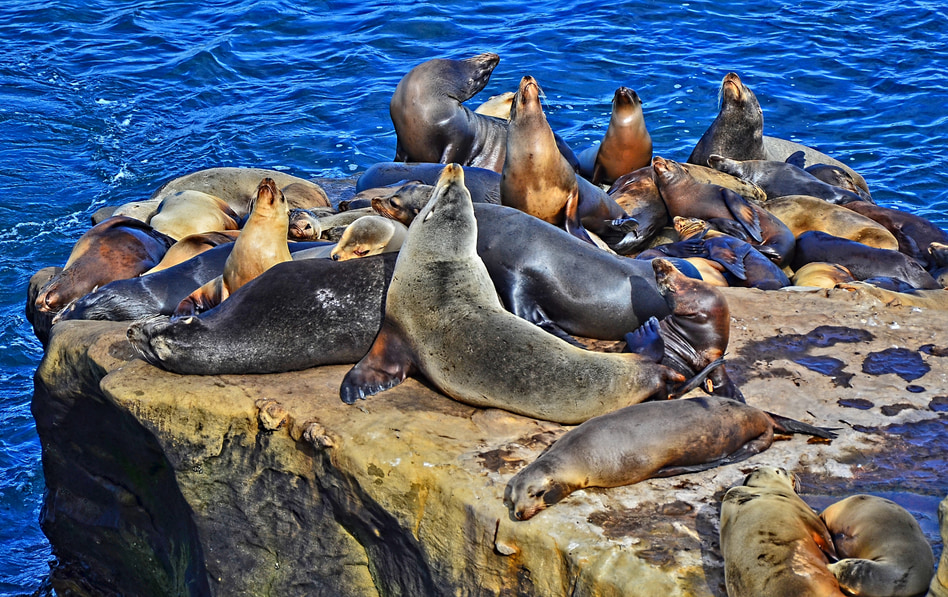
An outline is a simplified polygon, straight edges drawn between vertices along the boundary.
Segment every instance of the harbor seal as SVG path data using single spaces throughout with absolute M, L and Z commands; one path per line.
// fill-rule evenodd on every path
M 772 444 L 775 430 L 784 433 L 805 433 L 822 437 L 835 437 L 830 431 L 771 414 L 751 406 L 727 398 L 702 397 L 636 404 L 590 419 L 562 436 L 533 462 L 516 473 L 505 486 L 504 502 L 514 520 L 526 520 L 577 490 L 588 487 L 615 487 L 637 483 L 646 479 L 696 472 L 740 461 L 765 450 Z
M 911 597 L 923 593 L 928 587 L 934 573 L 934 554 L 917 521 L 907 510 L 890 500 L 876 496 L 861 494 L 848 497 L 831 505 L 819 513 L 832 537 L 839 560 L 829 564 L 829 569 L 836 577 L 842 590 L 851 595 L 867 597 Z
M 399 250 L 407 234 L 407 227 L 398 221 L 388 218 L 380 216 L 365 216 L 358 219 L 347 227 L 331 254 L 332 260 L 341 261 L 389 252 L 394 252 Z
M 725 582 L 728 597 L 797 597 L 805 595 L 815 597 L 843 597 L 838 582 L 828 568 L 829 560 L 837 558 L 831 537 L 819 516 L 795 493 L 795 479 L 784 469 L 763 465 L 747 476 L 743 485 L 729 488 L 722 501 L 720 523 L 720 543 L 725 569 Z
M 618 177 L 650 164 L 652 156 L 652 140 L 646 127 L 641 100 L 634 90 L 622 86 L 615 91 L 612 103 L 612 111 L 608 127 L 600 144 L 581 152 L 578 156 L 581 167 L 581 174 L 597 185 L 604 184 L 611 185 Z
M 500 408 L 523 415 L 571 425 L 664 392 L 668 383 L 685 381 L 682 375 L 639 354 L 594 353 L 569 344 L 504 309 L 482 259 L 477 256 L 477 228 L 472 201 L 464 185 L 463 170 L 454 164 L 445 167 L 433 197 L 412 223 L 398 259 L 387 297 L 384 322 L 370 351 L 346 375 L 340 387 L 340 398 L 348 404 L 400 384 L 409 374 L 420 373 L 445 395 L 473 406 Z
M 62 270 L 52 277 L 39 291 L 34 303 L 36 311 L 47 313 L 57 312 L 71 302 L 114 280 L 136 277 L 158 264 L 175 240 L 155 230 L 151 226 L 137 219 L 125 216 L 113 216 L 87 230 L 75 244 Z
M 250 214 L 226 261 L 221 276 L 210 281 L 193 292 L 179 303 L 174 315 L 178 317 L 195 314 L 212 308 L 228 298 L 234 291 L 277 263 L 291 260 L 287 240 L 289 224 L 289 212 L 286 200 L 273 179 L 265 178 L 259 182 L 257 195 Z

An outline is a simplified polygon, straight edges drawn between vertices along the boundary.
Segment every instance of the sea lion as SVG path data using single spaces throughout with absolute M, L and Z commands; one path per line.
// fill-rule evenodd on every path
M 635 404 L 588 420 L 561 437 L 533 462 L 516 473 L 505 486 L 504 503 L 514 520 L 527 520 L 542 510 L 560 501 L 576 490 L 588 487 L 615 487 L 637 483 L 646 479 L 695 472 L 740 461 L 765 450 L 772 444 L 775 430 L 782 433 L 804 433 L 828 438 L 835 437 L 831 432 L 772 414 L 730 399 L 713 397 L 702 397 Z
M 836 556 L 831 536 L 818 516 L 795 492 L 796 481 L 786 470 L 763 465 L 747 476 L 743 485 L 730 488 L 724 496 L 721 508 L 720 543 L 725 569 L 725 582 L 728 597 L 796 597 L 804 595 L 818 597 L 843 597 L 838 582 L 828 568 L 829 561 Z
M 852 282 L 856 280 L 850 271 L 843 266 L 835 263 L 821 262 L 811 262 L 804 265 L 795 271 L 791 281 L 795 286 L 808 287 L 833 288 L 838 284 Z
M 763 113 L 755 94 L 744 84 L 736 73 L 730 72 L 721 81 L 719 98 L 720 102 L 718 115 L 701 137 L 686 162 L 704 166 L 708 164 L 707 160 L 713 153 L 740 160 L 755 159 L 766 159 L 766 153 L 763 147 Z
M 790 195 L 807 195 L 819 198 L 834 204 L 843 204 L 863 200 L 856 194 L 823 182 L 797 166 L 782 161 L 772 160 L 736 160 L 719 155 L 712 154 L 708 159 L 709 166 L 755 184 L 764 190 L 768 199 Z
M 196 314 L 214 307 L 224 301 L 238 288 L 277 263 L 291 260 L 287 242 L 289 222 L 288 218 L 289 212 L 286 199 L 272 178 L 265 178 L 259 182 L 257 194 L 251 212 L 226 261 L 221 276 L 200 287 L 179 303 L 174 315 L 178 317 Z
M 311 208 L 330 207 L 330 202 L 321 187 L 307 180 L 275 170 L 256 168 L 221 167 L 200 170 L 174 178 L 166 182 L 153 193 L 149 200 L 159 202 L 167 197 L 184 190 L 196 190 L 222 198 L 238 214 L 243 217 L 249 213 L 258 189 L 259 182 L 264 178 L 271 178 L 283 193 L 290 208 Z
M 932 242 L 948 244 L 948 234 L 926 218 L 896 209 L 863 202 L 863 204 L 846 204 L 845 207 L 877 222 L 891 232 L 897 240 L 899 251 L 916 259 L 928 268 L 936 264 L 932 259 L 932 255 L 928 250 Z
M 239 230 L 231 230 L 226 232 L 216 231 L 193 234 L 188 235 L 180 239 L 171 246 L 157 265 L 141 275 L 147 275 L 161 271 L 182 263 L 203 252 L 220 245 L 234 242 L 239 234 Z
M 799 149 L 784 160 L 801 168 L 822 181 L 859 195 L 863 200 L 874 204 L 874 202 L 868 190 L 858 185 L 852 173 L 840 165 L 820 163 L 806 165 L 806 152 Z
M 931 582 L 929 590 L 928 597 L 948 597 L 948 549 L 943 548 L 937 571 Z M 938 516 L 941 539 L 943 546 L 948 544 L 948 497 L 940 502 L 938 509 Z
M 484 115 L 509 120 L 512 102 L 515 92 L 504 92 L 504 93 L 490 97 L 476 108 L 473 112 Z
M 611 184 L 619 177 L 650 164 L 652 156 L 652 141 L 646 127 L 641 100 L 635 91 L 623 86 L 615 91 L 612 103 L 612 111 L 608 127 L 600 144 L 581 152 L 578 156 L 581 166 L 580 173 L 596 185 Z
M 706 283 L 718 287 L 729 287 L 730 285 L 722 273 L 721 265 L 711 260 L 698 257 L 687 257 L 683 259 L 691 264 L 699 273 L 700 279 Z
M 159 205 L 157 211 L 148 222 L 154 229 L 178 240 L 192 234 L 216 231 L 238 230 L 241 217 L 222 199 L 211 194 L 188 189 L 166 196 Z
M 670 216 L 693 217 L 715 222 L 717 226 L 723 226 L 725 222 L 732 221 L 737 224 L 727 231 L 734 236 L 741 235 L 780 267 L 785 267 L 792 258 L 795 242 L 793 234 L 777 217 L 755 203 L 749 201 L 730 189 L 718 185 L 699 183 L 677 162 L 656 156 L 652 165 L 654 179 Z
M 837 263 L 846 267 L 859 280 L 880 276 L 892 276 L 908 283 L 918 289 L 938 289 L 942 288 L 918 261 L 898 251 L 874 248 L 851 240 L 841 238 L 819 231 L 810 231 L 802 233 L 797 239 L 796 250 L 791 266 L 795 271 L 807 263 L 815 261 Z
M 653 179 L 651 166 L 646 166 L 619 177 L 607 192 L 613 201 L 632 219 L 636 222 L 636 235 L 627 245 L 627 254 L 642 249 L 669 221 L 668 211 Z
M 435 185 L 445 165 L 436 163 L 416 163 L 382 162 L 371 165 L 356 181 L 356 189 L 358 193 L 382 187 L 391 187 L 392 191 L 408 192 L 402 186 L 414 184 Z M 488 169 L 472 167 L 463 167 L 466 183 L 475 203 L 482 202 L 500 204 L 500 173 Z
M 321 365 L 353 363 L 364 355 L 381 325 L 385 293 L 394 268 L 396 253 L 388 253 L 341 262 L 324 259 L 308 259 L 279 263 L 245 285 L 219 306 L 207 312 L 173 321 L 166 317 L 156 317 L 133 322 L 127 333 L 130 342 L 149 363 L 180 374 L 227 374 L 270 373 L 304 369 Z M 352 297 L 359 297 L 358 307 L 352 306 Z
M 814 148 L 792 141 L 770 136 L 763 135 L 763 146 L 768 160 L 785 161 L 794 153 L 801 152 L 806 163 L 827 165 L 841 168 L 852 178 L 854 182 L 863 192 L 858 194 L 863 197 L 871 197 L 868 185 L 863 176 L 847 165 L 840 161 Z
M 907 510 L 890 500 L 876 496 L 860 494 L 848 497 L 829 506 L 819 514 L 832 537 L 839 560 L 829 564 L 829 570 L 837 577 L 841 589 L 850 595 L 865 597 L 911 597 L 926 592 L 934 573 L 934 554 L 917 521 Z
M 767 200 L 762 206 L 782 221 L 796 237 L 808 230 L 819 230 L 842 238 L 846 238 L 876 248 L 897 250 L 900 244 L 889 231 L 876 222 L 843 205 L 837 205 L 809 195 L 789 195 Z
M 212 248 L 168 269 L 133 278 L 113 281 L 70 303 L 56 315 L 55 321 L 77 319 L 125 321 L 158 315 L 172 315 L 179 303 L 197 288 L 221 275 L 224 265 L 234 246 L 233 242 Z M 290 243 L 289 250 L 295 258 L 314 257 L 312 251 L 321 251 L 328 257 L 333 244 L 321 242 Z
M 463 165 L 481 167 L 499 172 L 504 162 L 506 127 L 501 119 L 475 113 L 462 104 L 483 89 L 501 58 L 495 53 L 483 53 L 463 60 L 431 59 L 414 67 L 399 80 L 390 103 L 390 114 L 396 133 L 396 153 L 393 161 L 446 163 L 455 162 Z
M 948 287 L 948 244 L 936 242 L 930 242 L 928 249 L 931 264 L 929 270 L 935 281 L 943 287 Z
M 347 227 L 331 254 L 332 259 L 338 261 L 369 256 L 399 250 L 407 234 L 407 227 L 395 220 L 381 216 L 365 216 L 355 221 Z
M 288 216 L 288 238 L 297 241 L 313 241 L 319 239 L 337 241 L 348 226 L 360 218 L 375 213 L 375 212 L 369 207 L 338 212 L 324 209 L 315 210 L 305 209 L 291 209 Z
M 469 193 L 465 188 L 462 168 L 455 164 L 446 166 L 431 200 L 412 223 L 398 259 L 386 301 L 385 318 L 370 351 L 344 376 L 339 395 L 347 404 L 395 386 L 415 372 L 420 372 L 440 391 L 453 399 L 476 406 L 500 408 L 527 416 L 569 424 L 579 422 L 665 391 L 666 383 L 683 381 L 685 377 L 636 353 L 596 353 L 580 349 L 532 325 L 503 308 L 483 261 L 477 255 L 477 226 Z M 529 363 L 524 362 L 522 351 L 530 351 Z
M 948 289 L 918 289 L 907 292 L 895 292 L 867 283 L 856 280 L 852 282 L 842 282 L 837 285 L 838 288 L 852 292 L 859 296 L 871 297 L 880 301 L 887 306 L 921 307 L 931 309 L 948 310 Z
M 743 180 L 730 174 L 712 168 L 706 165 L 691 164 L 686 162 L 679 162 L 680 166 L 699 183 L 713 184 L 727 188 L 735 192 L 751 202 L 761 203 L 766 200 L 767 196 L 763 189 L 751 182 Z
M 137 219 L 125 216 L 113 216 L 84 232 L 75 244 L 62 270 L 50 279 L 40 291 L 35 300 L 36 311 L 51 313 L 58 311 L 74 300 L 114 280 L 135 277 L 157 265 L 175 240 L 155 230 L 151 226 Z

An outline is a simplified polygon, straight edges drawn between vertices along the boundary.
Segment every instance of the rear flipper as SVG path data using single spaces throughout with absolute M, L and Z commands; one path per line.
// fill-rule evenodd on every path
M 787 434 L 805 434 L 832 440 L 838 436 L 832 432 L 841 428 L 829 428 L 817 427 L 783 416 L 768 412 L 767 414 L 774 420 L 774 429 L 779 432 Z
M 674 391 L 667 396 L 670 400 L 684 395 L 696 388 L 703 385 L 711 372 L 720 366 L 724 364 L 724 359 L 722 358 L 714 361 L 708 365 L 696 375 L 688 380 Z
M 340 399 L 347 404 L 353 404 L 358 399 L 365 399 L 370 396 L 391 388 L 403 382 L 405 378 L 417 371 L 413 353 L 400 332 L 390 324 L 385 321 L 369 351 L 345 376 L 340 387 Z

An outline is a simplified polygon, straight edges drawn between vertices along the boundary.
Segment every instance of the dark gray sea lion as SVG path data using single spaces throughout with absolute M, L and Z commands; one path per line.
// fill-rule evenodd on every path
M 879 223 L 893 234 L 898 242 L 898 250 L 918 260 L 927 267 L 932 267 L 935 263 L 928 249 L 932 242 L 948 244 L 948 234 L 926 218 L 896 209 L 872 204 L 846 204 L 845 207 L 869 218 Z
M 653 179 L 651 166 L 646 166 L 619 177 L 613 184 L 608 193 L 613 200 L 628 216 L 636 221 L 636 235 L 627 246 L 628 253 L 640 250 L 669 223 L 668 211 Z
M 767 160 L 785 161 L 792 155 L 798 152 L 802 152 L 805 163 L 814 164 L 820 164 L 838 167 L 846 171 L 858 187 L 862 189 L 865 194 L 871 197 L 868 185 L 863 177 L 852 168 L 840 161 L 816 149 L 796 142 L 764 135 L 763 142 Z
M 114 280 L 136 277 L 158 264 L 169 248 L 175 242 L 173 238 L 156 231 L 149 225 L 139 220 L 124 216 L 113 216 L 87 230 L 75 244 L 62 271 L 53 276 L 39 292 L 35 300 L 35 309 L 40 312 L 51 313 L 57 312 L 69 303 Z
M 720 544 L 724 561 L 725 581 L 728 597 L 843 597 L 837 579 L 828 569 L 829 561 L 837 559 L 831 536 L 820 518 L 795 492 L 796 480 L 784 469 L 764 465 L 747 476 L 743 485 L 730 488 L 721 502 Z
M 280 263 L 242 287 L 218 307 L 199 315 L 172 321 L 165 316 L 133 322 L 128 331 L 129 340 L 149 363 L 180 374 L 226 374 L 269 373 L 303 369 L 321 365 L 354 363 L 366 353 L 381 325 L 385 293 L 394 268 L 396 253 L 380 255 L 340 262 L 324 259 L 307 259 Z M 352 297 L 358 297 L 358 305 L 352 305 Z
M 580 153 L 581 174 L 597 185 L 604 184 L 611 184 L 619 177 L 650 164 L 652 156 L 652 141 L 645 124 L 641 100 L 635 91 L 623 86 L 615 90 L 609 124 L 600 144 Z
M 500 408 L 527 416 L 569 424 L 579 422 L 666 391 L 667 384 L 684 381 L 684 376 L 641 355 L 628 353 L 599 353 L 583 350 L 544 331 L 505 310 L 482 260 L 477 255 L 477 226 L 469 193 L 465 189 L 462 169 L 453 163 L 445 168 L 433 197 L 412 223 L 387 294 L 383 324 L 369 352 L 346 375 L 339 391 L 343 402 L 351 403 L 399 384 L 409 375 L 420 373 L 445 395 L 473 406 Z
M 699 140 L 686 162 L 707 166 L 710 155 L 716 154 L 740 160 L 759 159 L 766 159 L 767 155 L 763 145 L 763 114 L 755 94 L 744 84 L 736 73 L 729 72 L 721 82 L 719 114 Z
M 811 231 L 801 234 L 797 239 L 796 251 L 791 267 L 795 270 L 810 262 L 822 262 L 837 263 L 846 267 L 859 280 L 880 276 L 889 276 L 900 279 L 919 289 L 938 289 L 942 288 L 918 261 L 898 251 L 874 248 L 854 241 L 837 237 L 818 231 Z
M 935 571 L 934 555 L 926 537 L 913 515 L 893 501 L 877 496 L 861 494 L 848 497 L 825 508 L 820 515 L 833 539 L 839 561 L 830 563 L 828 568 L 838 579 L 841 589 L 850 595 L 873 597 L 910 597 L 923 594 L 928 588 Z
M 433 186 L 438 180 L 444 165 L 436 163 L 400 162 L 382 162 L 371 165 L 356 181 L 356 192 L 382 187 L 396 187 L 408 183 L 419 183 Z M 500 204 L 500 184 L 501 176 L 499 172 L 482 168 L 464 167 L 465 179 L 474 202 L 478 203 L 482 202 Z
M 835 204 L 842 204 L 863 200 L 856 194 L 826 183 L 818 179 L 801 168 L 785 162 L 773 160 L 735 160 L 718 155 L 709 156 L 708 163 L 714 168 L 756 184 L 766 192 L 768 199 L 791 195 L 807 195 L 816 197 Z
M 820 163 L 806 165 L 806 153 L 801 150 L 795 152 L 783 160 L 801 168 L 822 181 L 859 195 L 865 201 L 875 203 L 867 190 L 858 185 L 851 171 L 839 165 Z
M 590 419 L 561 437 L 532 463 L 512 477 L 505 488 L 504 502 L 515 520 L 526 520 L 578 490 L 587 487 L 615 487 L 637 483 L 646 479 L 696 472 L 740 461 L 765 450 L 772 444 L 775 430 L 782 433 L 803 433 L 830 438 L 835 436 L 828 431 L 772 414 L 733 400 L 713 397 L 696 398 L 636 404 Z

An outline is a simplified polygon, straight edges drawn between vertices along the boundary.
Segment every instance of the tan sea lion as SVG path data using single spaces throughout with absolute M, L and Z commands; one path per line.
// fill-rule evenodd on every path
M 57 312 L 71 302 L 114 280 L 136 277 L 158 264 L 174 241 L 171 237 L 156 231 L 149 225 L 137 219 L 125 216 L 113 216 L 87 230 L 76 242 L 62 270 L 52 277 L 39 291 L 34 303 L 35 310 L 46 313 Z
M 146 275 L 167 269 L 183 262 L 205 251 L 220 245 L 234 242 L 239 235 L 238 229 L 224 232 L 209 232 L 187 235 L 176 242 L 171 246 L 157 265 L 141 275 Z
M 907 292 L 897 292 L 879 287 L 869 283 L 858 281 L 850 282 L 841 282 L 836 287 L 859 295 L 868 296 L 876 299 L 888 306 L 900 306 L 928 308 L 942 310 L 948 310 L 948 289 L 919 289 Z
M 509 120 L 510 116 L 511 108 L 515 92 L 504 92 L 504 93 L 490 97 L 476 108 L 473 112 L 484 115 Z
M 477 256 L 477 225 L 469 192 L 465 188 L 462 168 L 454 163 L 444 169 L 433 197 L 412 223 L 401 250 L 386 301 L 384 321 L 376 339 L 366 356 L 345 375 L 339 397 L 348 404 L 392 387 L 418 371 L 445 395 L 473 406 L 500 408 L 527 416 L 573 424 L 664 392 L 667 383 L 684 381 L 684 376 L 639 354 L 597 353 L 583 350 L 504 310 L 484 262 Z
M 590 148 L 578 155 L 581 166 L 581 173 L 594 184 L 611 184 L 619 177 L 650 164 L 652 156 L 652 141 L 645 124 L 641 100 L 635 91 L 623 86 L 616 89 L 612 103 L 612 111 L 609 124 L 601 142 L 598 146 Z
M 943 230 L 926 218 L 921 216 L 893 208 L 862 202 L 854 205 L 845 204 L 846 208 L 859 213 L 877 222 L 891 232 L 898 241 L 898 250 L 916 259 L 929 269 L 935 264 L 934 256 L 929 250 L 931 243 L 948 243 L 948 232 Z
M 189 235 L 215 231 L 238 230 L 240 217 L 222 198 L 203 192 L 188 189 L 166 196 L 159 205 L 157 211 L 148 221 L 153 228 L 177 240 Z
M 504 502 L 514 520 L 526 520 L 577 490 L 588 487 L 614 487 L 633 484 L 654 477 L 664 477 L 699 471 L 740 461 L 765 450 L 772 444 L 775 430 L 784 433 L 805 433 L 829 438 L 834 436 L 831 432 L 772 414 L 730 399 L 713 397 L 696 398 L 636 404 L 590 419 L 562 436 L 533 462 L 512 477 L 505 488 Z
M 894 250 L 898 250 L 898 241 L 885 227 L 847 207 L 830 203 L 824 200 L 809 195 L 786 195 L 765 201 L 762 206 L 782 221 L 791 231 L 795 237 L 809 230 L 819 230 L 840 237 L 856 241 L 872 247 Z
M 713 286 L 722 287 L 729 287 L 729 284 L 723 275 L 723 267 L 718 263 L 708 259 L 697 257 L 689 257 L 684 259 L 692 264 L 699 272 L 703 281 Z
M 907 510 L 890 500 L 876 496 L 861 494 L 848 497 L 831 505 L 822 511 L 820 515 L 832 537 L 839 560 L 829 564 L 829 570 L 837 577 L 841 589 L 850 595 L 865 597 L 911 597 L 923 593 L 928 587 L 934 573 L 934 554 L 917 521 Z
M 348 226 L 330 255 L 333 260 L 340 261 L 399 250 L 407 234 L 407 227 L 400 222 L 383 216 L 370 215 L 358 219 Z
M 784 469 L 763 465 L 746 477 L 743 485 L 732 487 L 724 496 L 721 507 L 720 544 L 725 566 L 725 581 L 728 597 L 843 597 L 838 582 L 828 568 L 829 561 L 836 556 L 831 536 L 819 516 L 795 493 L 795 479 Z
M 804 265 L 795 271 L 791 279 L 792 284 L 796 286 L 809 287 L 834 288 L 838 284 L 853 282 L 857 280 L 847 268 L 839 264 L 824 262 L 812 262 Z
M 936 573 L 931 582 L 929 590 L 928 597 L 948 597 L 948 550 L 943 547 L 942 552 Z M 943 546 L 948 544 L 948 497 L 940 502 L 938 509 L 938 516 L 941 538 Z
M 196 314 L 210 309 L 224 301 L 236 290 L 274 265 L 292 259 L 287 245 L 288 225 L 288 209 L 286 199 L 272 178 L 264 178 L 259 183 L 252 210 L 225 263 L 222 275 L 203 285 L 181 301 L 175 310 L 174 317 L 181 317 Z

